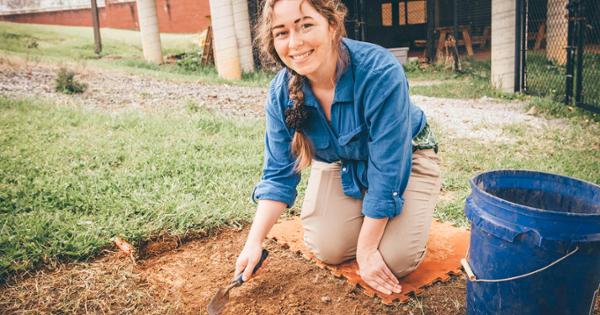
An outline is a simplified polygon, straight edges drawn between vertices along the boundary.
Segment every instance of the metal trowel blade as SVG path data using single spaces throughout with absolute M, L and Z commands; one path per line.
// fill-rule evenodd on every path
M 212 299 L 208 305 L 208 314 L 211 315 L 218 315 L 222 312 L 225 307 L 225 306 L 229 300 L 229 291 L 231 287 L 230 285 L 229 287 L 225 288 L 220 288 Z
M 229 292 L 233 287 L 237 287 L 241 286 L 244 282 L 242 275 L 243 274 L 239 274 L 236 279 L 231 282 L 226 288 L 220 288 L 215 295 L 211 300 L 207 308 L 209 315 L 218 315 L 224 310 L 225 306 L 229 300 Z M 251 274 L 255 274 L 262 265 L 269 253 L 267 249 L 263 249 L 260 259 L 254 268 L 253 273 Z

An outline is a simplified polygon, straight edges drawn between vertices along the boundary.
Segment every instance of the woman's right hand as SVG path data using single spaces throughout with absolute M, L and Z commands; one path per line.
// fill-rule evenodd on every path
M 260 260 L 262 253 L 262 245 L 259 243 L 251 242 L 247 242 L 241 252 L 237 259 L 235 269 L 235 280 L 243 271 L 243 276 L 242 278 L 244 282 L 251 278 L 254 269 L 257 264 Z

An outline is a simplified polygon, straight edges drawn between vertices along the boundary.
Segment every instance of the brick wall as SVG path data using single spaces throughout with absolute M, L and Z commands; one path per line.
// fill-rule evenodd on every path
M 208 0 L 156 0 L 157 4 L 157 12 L 160 28 L 160 32 L 171 33 L 189 33 L 198 32 L 208 27 L 209 22 L 206 17 L 210 12 Z M 0 16 L 0 20 L 23 23 L 49 24 L 75 26 L 92 26 L 91 15 L 91 9 L 72 10 L 21 14 Z M 100 23 L 102 27 L 138 30 L 137 11 L 136 2 L 109 3 L 103 8 L 99 8 Z

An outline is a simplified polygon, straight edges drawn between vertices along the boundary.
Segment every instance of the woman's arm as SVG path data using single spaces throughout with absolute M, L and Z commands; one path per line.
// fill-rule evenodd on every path
M 378 250 L 379 244 L 388 221 L 388 218 L 378 219 L 371 218 L 369 217 L 365 217 L 361 229 L 358 240 L 357 249 L 357 255 Z
M 286 209 L 287 205 L 283 202 L 268 200 L 260 200 L 258 203 L 257 211 L 247 239 L 246 244 L 250 243 L 261 244 L 264 239 L 283 211 Z
M 397 279 L 385 263 L 378 249 L 379 245 L 389 218 L 376 219 L 365 216 L 359 235 L 357 246 L 357 260 L 361 277 L 365 281 L 376 290 L 389 294 L 393 292 L 397 293 L 401 293 L 401 287 Z
M 243 272 L 243 280 L 245 281 L 251 277 L 253 269 L 260 259 L 262 250 L 262 243 L 282 212 L 284 211 L 287 206 L 285 203 L 277 201 L 267 200 L 259 200 L 257 210 L 249 233 L 245 245 L 236 262 L 235 275 L 236 277 Z

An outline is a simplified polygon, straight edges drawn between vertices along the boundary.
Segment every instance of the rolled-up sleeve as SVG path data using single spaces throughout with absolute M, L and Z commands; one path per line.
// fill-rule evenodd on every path
M 282 113 L 283 109 L 282 102 L 284 97 L 280 95 L 278 97 L 277 84 L 271 84 L 268 100 L 265 108 L 266 114 L 266 129 L 263 172 L 261 180 L 255 187 L 252 196 L 253 200 L 272 200 L 286 203 L 288 207 L 292 207 L 295 201 L 297 194 L 296 188 L 300 180 L 300 174 L 295 171 L 295 159 L 291 151 L 290 145 L 292 138 L 292 134 L 285 124 Z
M 367 174 L 369 186 L 363 201 L 362 213 L 367 217 L 376 218 L 391 218 L 401 213 L 404 202 L 402 197 L 407 185 L 412 164 L 412 131 L 409 110 L 409 102 L 408 85 L 401 68 L 397 65 L 383 69 L 372 74 L 371 80 L 365 88 L 365 116 L 369 133 L 369 140 L 368 144 L 369 152 Z

